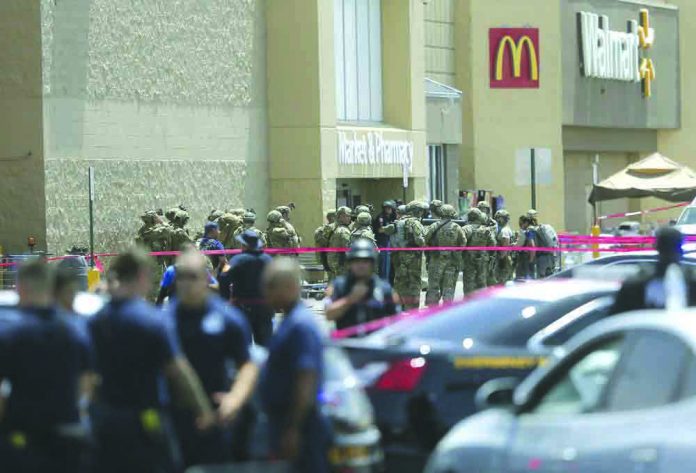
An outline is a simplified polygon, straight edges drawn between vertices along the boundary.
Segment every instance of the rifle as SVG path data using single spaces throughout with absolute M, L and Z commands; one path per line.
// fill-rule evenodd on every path
M 442 222 L 442 219 L 427 219 L 423 218 L 425 219 L 421 219 L 421 224 L 426 227 L 431 225 L 432 224 Z M 468 224 L 468 220 L 462 219 L 454 219 L 450 220 L 447 220 L 453 222 L 457 224 L 462 227 Z

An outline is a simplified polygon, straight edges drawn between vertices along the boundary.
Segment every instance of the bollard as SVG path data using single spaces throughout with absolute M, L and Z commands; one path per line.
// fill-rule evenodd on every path
M 87 283 L 89 292 L 94 292 L 97 286 L 100 282 L 101 274 L 96 268 L 90 268 L 87 273 Z
M 597 242 L 592 244 L 593 250 L 594 250 L 592 254 L 594 260 L 600 257 L 599 248 L 599 243 Z M 599 225 L 593 225 L 591 233 L 592 237 L 599 237 L 601 234 L 601 229 Z

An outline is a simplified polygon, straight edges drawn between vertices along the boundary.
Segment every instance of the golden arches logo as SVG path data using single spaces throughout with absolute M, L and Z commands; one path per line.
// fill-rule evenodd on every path
M 512 56 L 513 78 L 521 78 L 522 53 L 526 45 L 529 54 L 530 68 L 530 79 L 536 82 L 539 78 L 539 71 L 537 51 L 531 38 L 527 35 L 523 36 L 516 42 L 511 36 L 508 35 L 503 38 L 499 44 L 496 59 L 496 70 L 495 77 L 498 81 L 503 80 L 503 70 L 505 53 L 509 46 Z

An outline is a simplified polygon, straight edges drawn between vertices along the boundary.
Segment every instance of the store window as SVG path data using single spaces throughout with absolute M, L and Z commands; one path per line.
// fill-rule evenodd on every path
M 431 200 L 439 200 L 446 201 L 446 162 L 445 149 L 443 145 L 428 145 L 429 165 L 429 194 Z
M 334 21 L 337 98 L 337 120 L 350 121 L 382 122 L 383 118 L 382 89 L 381 26 L 381 0 L 334 0 L 335 4 Z

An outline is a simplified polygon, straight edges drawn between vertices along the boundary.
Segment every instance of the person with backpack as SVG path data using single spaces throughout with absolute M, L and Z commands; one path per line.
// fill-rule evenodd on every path
M 326 215 L 326 223 L 317 228 L 314 233 L 315 248 L 327 248 L 332 234 L 335 229 L 336 215 L 336 210 L 331 209 Z M 329 276 L 329 281 L 331 280 L 330 275 L 330 268 L 328 262 L 328 253 L 322 252 L 317 254 L 324 270 Z
M 453 301 L 458 276 L 462 266 L 462 251 L 437 251 L 431 253 L 427 266 L 428 278 L 428 287 L 426 295 L 426 305 L 430 306 L 439 304 L 441 299 L 446 303 Z M 457 216 L 457 211 L 453 206 L 445 204 L 438 208 L 438 213 L 442 218 L 428 227 L 425 238 L 427 247 L 466 247 L 466 238 L 462 229 L 454 220 Z
M 488 273 L 490 266 L 489 260 L 490 256 L 488 251 L 478 250 L 466 251 L 464 257 L 463 283 L 465 295 L 488 286 Z M 495 239 L 491 230 L 486 224 L 487 220 L 485 214 L 477 208 L 472 208 L 468 214 L 468 223 L 463 229 L 468 247 L 494 247 L 496 244 Z
M 540 279 L 550 276 L 556 271 L 557 263 L 557 249 L 560 247 L 558 235 L 554 228 L 548 224 L 539 224 L 538 219 L 538 212 L 532 209 L 527 214 L 535 236 L 535 246 L 542 248 L 553 248 L 553 251 L 548 251 L 538 252 L 535 259 L 536 265 L 536 277 Z

